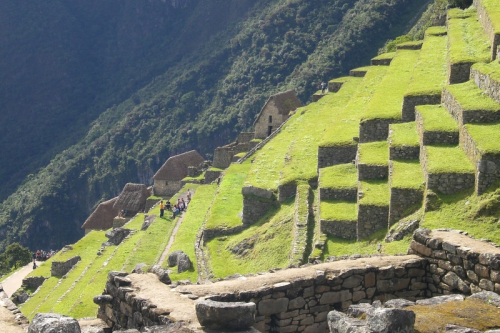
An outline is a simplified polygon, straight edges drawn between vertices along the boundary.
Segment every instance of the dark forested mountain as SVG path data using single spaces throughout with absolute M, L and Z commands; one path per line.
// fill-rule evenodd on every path
M 82 235 L 80 226 L 98 202 L 116 196 L 127 181 L 148 183 L 156 170 L 170 155 L 194 148 L 209 158 L 215 147 L 230 142 L 239 131 L 249 128 L 268 95 L 287 89 L 295 89 L 304 104 L 322 81 L 338 76 L 351 68 L 367 64 L 386 40 L 405 33 L 424 8 L 427 0 L 176 0 L 57 0 L 35 1 L 3 0 L 0 4 L 0 163 L 0 250 L 16 240 L 31 247 L 57 247 L 74 241 Z

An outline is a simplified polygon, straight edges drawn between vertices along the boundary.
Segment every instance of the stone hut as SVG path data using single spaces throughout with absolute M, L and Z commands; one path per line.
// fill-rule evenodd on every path
M 112 228 L 114 218 L 119 214 L 119 209 L 115 208 L 114 205 L 118 198 L 118 197 L 113 198 L 113 199 L 100 203 L 93 213 L 92 213 L 81 227 L 85 230 L 85 234 L 89 233 L 92 230 L 106 230 Z
M 154 176 L 154 183 L 153 190 L 155 195 L 160 196 L 171 196 L 178 192 L 182 187 L 182 179 L 188 176 L 188 167 L 197 167 L 204 162 L 204 159 L 197 151 L 193 150 L 188 152 L 170 157 Z
M 213 166 L 217 168 L 227 168 L 234 160 L 235 155 L 249 150 L 249 145 L 250 141 L 254 139 L 254 132 L 241 132 L 235 142 L 233 142 L 225 146 L 216 148 L 214 152 Z
M 145 185 L 141 184 L 135 184 L 129 183 L 125 185 L 123 190 L 117 199 L 113 206 L 115 209 L 120 210 L 126 211 L 125 216 L 130 217 L 145 209 L 147 199 L 150 195 L 150 193 Z
M 294 91 L 290 90 L 272 96 L 268 99 L 258 115 L 254 123 L 255 135 L 255 139 L 264 139 L 268 136 L 284 122 L 288 119 L 290 111 L 293 111 L 302 106 Z

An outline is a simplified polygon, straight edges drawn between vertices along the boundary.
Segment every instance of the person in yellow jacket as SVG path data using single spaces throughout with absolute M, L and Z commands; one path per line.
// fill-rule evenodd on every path
M 164 207 L 163 200 L 161 200 L 160 203 L 160 217 L 163 217 L 164 213 Z

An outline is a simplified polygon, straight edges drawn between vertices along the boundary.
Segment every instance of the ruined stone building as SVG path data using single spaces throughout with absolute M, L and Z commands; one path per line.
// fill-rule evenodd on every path
M 113 226 L 113 222 L 114 218 L 118 215 L 119 211 L 114 205 L 118 198 L 118 197 L 113 198 L 113 199 L 100 203 L 93 213 L 91 214 L 82 226 L 86 234 L 93 230 L 105 230 L 109 229 Z
M 294 91 L 290 90 L 285 92 L 279 93 L 270 97 L 265 104 L 258 115 L 254 123 L 255 135 L 255 139 L 264 139 L 280 126 L 282 123 L 288 119 L 290 112 L 302 106 Z

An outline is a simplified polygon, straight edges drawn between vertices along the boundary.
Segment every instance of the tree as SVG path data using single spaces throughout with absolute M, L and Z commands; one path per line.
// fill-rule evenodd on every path
M 23 266 L 27 264 L 31 261 L 32 256 L 31 251 L 27 248 L 22 246 L 18 243 L 13 243 L 8 246 L 5 251 L 0 257 L 1 265 L 2 269 L 8 269 L 17 268 Z

